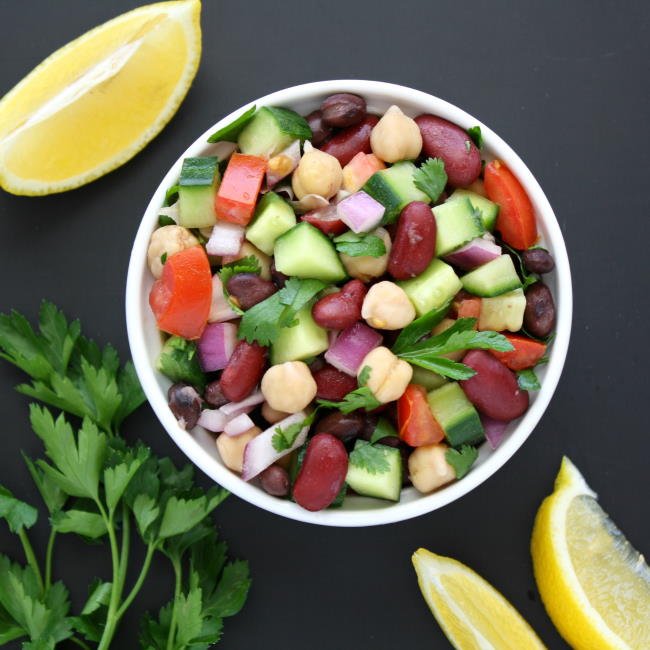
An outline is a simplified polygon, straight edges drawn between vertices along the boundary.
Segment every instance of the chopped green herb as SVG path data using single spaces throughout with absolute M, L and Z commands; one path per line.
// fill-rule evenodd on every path
M 256 111 L 256 106 L 254 105 L 243 113 L 232 122 L 209 136 L 208 142 L 216 142 L 221 141 L 236 142 L 240 133 L 246 125 L 253 117 Z
M 476 448 L 469 445 L 464 445 L 459 449 L 449 449 L 445 455 L 447 462 L 454 468 L 457 480 L 463 478 L 467 473 L 478 457 L 478 451 Z
M 159 215 L 158 219 L 158 223 L 160 227 L 163 227 L 169 225 L 176 225 L 176 223 L 174 219 L 167 215 Z
M 432 202 L 436 202 L 447 184 L 447 175 L 444 168 L 444 161 L 439 158 L 429 158 L 413 173 L 413 181 L 415 186 L 429 196 Z
M 377 446 L 373 444 L 363 441 L 358 441 L 354 449 L 349 456 L 349 460 L 351 464 L 361 469 L 364 469 L 371 474 L 382 474 L 390 471 L 390 465 L 386 457 L 386 448 L 381 445 Z
M 532 368 L 528 368 L 517 371 L 517 381 L 519 388 L 526 391 L 535 390 L 540 390 L 541 386 L 537 377 L 533 369 Z
M 338 252 L 353 257 L 367 256 L 372 257 L 380 257 L 386 253 L 384 241 L 379 236 L 368 234 L 356 234 L 351 231 L 349 231 L 333 239 Z
M 160 259 L 161 263 L 162 264 L 164 265 L 167 260 L 168 256 L 167 252 L 166 252 L 162 254 Z
M 471 127 L 466 131 L 478 149 L 481 149 L 483 144 L 483 138 L 481 128 L 479 125 Z
M 380 406 L 381 404 L 367 386 L 362 386 L 346 395 L 341 401 L 317 400 L 319 406 L 337 409 L 346 414 L 358 409 L 364 408 L 367 412 Z
M 378 421 L 374 431 L 373 432 L 370 439 L 370 443 L 373 444 L 384 438 L 389 437 L 397 437 L 398 435 L 395 429 L 391 423 L 385 418 L 380 418 Z
M 358 386 L 363 387 L 367 385 L 370 375 L 371 370 L 370 366 L 365 365 L 361 370 L 358 377 Z
M 165 207 L 169 207 L 178 200 L 179 191 L 180 185 L 176 184 L 177 185 L 170 186 L 167 190 L 165 195 L 164 204 Z M 170 225 L 169 223 L 164 225 Z
M 316 411 L 313 411 L 310 415 L 300 422 L 292 424 L 284 429 L 276 426 L 274 435 L 272 437 L 272 445 L 277 452 L 281 452 L 290 449 L 293 445 L 303 429 L 311 425 L 316 415 Z
M 430 333 L 432 329 L 442 321 L 451 308 L 452 300 L 450 300 L 438 309 L 433 310 L 416 319 L 403 329 L 400 333 L 392 348 L 393 353 L 397 354 L 403 350 L 418 342 L 422 337 Z
M 196 342 L 187 340 L 177 336 L 172 336 L 165 343 L 156 363 L 156 368 L 173 382 L 186 382 L 199 388 L 205 386 L 206 380 L 198 359 Z

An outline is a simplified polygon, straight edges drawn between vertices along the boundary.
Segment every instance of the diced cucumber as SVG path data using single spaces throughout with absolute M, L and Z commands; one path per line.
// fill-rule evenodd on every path
M 381 224 L 388 224 L 394 222 L 403 208 L 409 203 L 415 201 L 430 202 L 430 198 L 415 186 L 413 180 L 413 174 L 417 169 L 411 161 L 401 161 L 386 169 L 374 173 L 361 189 L 385 207 L 385 213 Z
M 451 202 L 446 202 L 433 208 L 433 212 L 436 222 L 436 256 L 443 256 L 459 248 L 476 237 L 482 236 L 485 231 L 478 212 L 473 207 L 469 199 L 466 198 Z
M 494 229 L 500 206 L 479 194 L 463 188 L 460 188 L 455 190 L 447 200 L 448 203 L 460 199 L 465 198 L 469 199 L 473 207 L 481 213 L 480 217 L 482 221 L 484 228 L 489 231 L 493 231 Z
M 305 119 L 293 111 L 286 109 L 266 106 L 259 109 L 252 119 L 239 134 L 238 143 L 241 153 L 251 155 L 270 158 L 280 152 L 296 139 L 305 140 L 311 139 L 312 135 L 311 129 Z
M 356 492 L 361 495 L 395 501 L 399 501 L 402 484 L 402 463 L 401 454 L 398 449 L 382 445 L 375 445 L 376 449 L 380 449 L 389 465 L 389 470 L 382 473 L 372 473 L 349 462 L 346 483 Z M 360 445 L 368 444 L 363 441 L 357 440 L 355 449 Z
M 267 192 L 260 201 L 257 206 L 253 222 L 246 228 L 246 239 L 252 243 L 269 256 L 273 254 L 274 244 L 276 239 L 296 225 L 296 217 L 291 205 L 274 192 Z
M 330 239 L 319 230 L 307 222 L 302 222 L 282 235 L 275 241 L 274 252 L 276 269 L 284 274 L 301 278 L 311 278 L 334 283 L 338 282 L 346 277 L 346 272 Z
M 473 295 L 483 297 L 492 297 L 521 288 L 522 284 L 513 263 L 512 259 L 509 255 L 504 254 L 468 273 L 461 278 L 463 288 Z
M 189 228 L 201 228 L 213 226 L 217 220 L 215 209 L 215 198 L 220 182 L 220 176 L 217 157 L 198 157 L 184 159 L 181 171 L 178 190 L 179 194 L 179 225 Z
M 496 297 L 484 298 L 481 301 L 481 309 L 478 324 L 478 329 L 482 331 L 488 330 L 497 331 L 507 330 L 513 332 L 519 331 L 523 325 L 524 312 L 526 307 L 526 300 L 523 289 L 520 288 Z
M 413 375 L 410 383 L 422 386 L 428 391 L 434 390 L 447 383 L 447 379 L 443 376 L 437 373 L 418 366 L 413 365 Z
M 428 402 L 435 418 L 442 428 L 450 445 L 454 447 L 458 447 L 464 444 L 476 444 L 484 439 L 484 431 L 478 413 L 457 382 L 450 382 L 428 393 Z
M 434 309 L 439 309 L 455 296 L 462 287 L 461 282 L 451 266 L 438 259 L 434 259 L 423 273 L 413 279 L 402 281 L 397 283 L 405 292 L 415 307 L 417 315 L 421 316 Z
M 297 313 L 296 318 L 298 322 L 295 326 L 281 329 L 279 335 L 271 347 L 271 364 L 275 365 L 289 361 L 302 360 L 317 356 L 328 349 L 328 335 L 325 329 L 316 324 L 311 315 L 311 305 L 307 305 Z

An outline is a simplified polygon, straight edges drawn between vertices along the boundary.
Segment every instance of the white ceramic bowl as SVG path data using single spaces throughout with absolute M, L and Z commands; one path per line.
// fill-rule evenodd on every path
M 426 93 L 394 84 L 361 80 L 334 80 L 301 85 L 281 90 L 256 100 L 226 116 L 201 134 L 172 166 L 156 190 L 142 219 L 131 254 L 126 293 L 126 310 L 129 341 L 136 370 L 146 395 L 156 415 L 168 433 L 190 460 L 215 481 L 243 499 L 268 511 L 300 521 L 333 526 L 369 526 L 405 520 L 440 508 L 474 489 L 500 468 L 517 450 L 529 436 L 545 411 L 558 382 L 565 361 L 570 333 L 572 310 L 572 292 L 570 272 L 566 249 L 556 217 L 540 186 L 524 163 L 502 139 L 480 121 L 449 103 Z M 346 91 L 361 94 L 366 100 L 370 112 L 381 114 L 392 104 L 397 104 L 408 116 L 430 113 L 447 119 L 464 128 L 480 125 L 484 138 L 483 157 L 502 159 L 524 186 L 533 204 L 543 245 L 551 251 L 556 263 L 555 271 L 544 277 L 555 298 L 557 314 L 556 335 L 550 350 L 550 362 L 538 370 L 542 390 L 532 394 L 530 407 L 523 417 L 509 425 L 505 440 L 494 452 L 484 443 L 474 467 L 466 477 L 428 495 L 422 495 L 411 487 L 403 490 L 401 501 L 394 504 L 374 499 L 356 496 L 347 497 L 343 507 L 312 513 L 289 501 L 271 496 L 255 485 L 246 483 L 224 466 L 217 452 L 213 435 L 198 429 L 190 434 L 180 427 L 167 405 L 166 394 L 170 381 L 154 370 L 154 364 L 163 343 L 148 304 L 148 296 L 153 280 L 146 263 L 146 254 L 150 235 L 157 225 L 158 209 L 162 205 L 167 188 L 177 182 L 184 157 L 210 155 L 211 146 L 206 139 L 215 130 L 226 125 L 250 106 L 272 105 L 292 108 L 301 114 L 307 114 L 318 107 L 323 98 L 333 93 Z

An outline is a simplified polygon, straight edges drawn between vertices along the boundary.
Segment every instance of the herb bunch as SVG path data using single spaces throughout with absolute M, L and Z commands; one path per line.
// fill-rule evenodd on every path
M 195 486 L 191 466 L 178 470 L 168 458 L 158 458 L 143 443 L 129 444 L 117 434 L 122 423 L 145 399 L 130 361 L 121 367 L 116 351 L 109 344 L 102 349 L 82 335 L 78 320 L 70 323 L 52 303 L 42 302 L 38 334 L 21 314 L 0 315 L 0 356 L 23 370 L 32 380 L 16 389 L 56 409 L 34 404 L 30 406 L 31 427 L 44 444 L 46 459 L 33 460 L 25 456 L 26 465 L 43 499 L 52 526 L 43 563 L 39 563 L 27 533 L 40 516 L 37 509 L 14 496 L 8 488 L 0 486 L 0 516 L 21 541 L 26 561 L 25 566 L 0 553 L 0 644 L 24 638 L 24 650 L 49 650 L 67 639 L 86 649 L 108 650 L 122 618 L 142 588 L 156 553 L 169 559 L 176 579 L 173 597 L 154 617 L 147 613 L 141 622 L 140 647 L 146 650 L 205 650 L 220 639 L 224 618 L 236 614 L 244 604 L 250 584 L 247 562 L 228 562 L 226 543 L 218 540 L 216 528 L 209 515 L 228 494 L 217 485 L 206 492 Z M 73 533 L 89 541 L 108 541 L 112 565 L 111 579 L 95 578 L 90 585 L 88 599 L 77 615 L 72 615 L 68 592 L 63 582 L 54 578 L 53 554 L 61 535 Z M 137 537 L 146 548 L 144 560 L 134 584 L 126 585 L 131 544 Z

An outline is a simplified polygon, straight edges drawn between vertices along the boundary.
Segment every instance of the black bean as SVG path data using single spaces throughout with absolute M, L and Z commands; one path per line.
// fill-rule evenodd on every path
M 168 403 L 172 412 L 177 419 L 181 427 L 187 430 L 191 430 L 196 425 L 200 415 L 202 401 L 200 395 L 193 386 L 180 382 L 171 386 L 168 391 Z
M 346 441 L 357 437 L 362 430 L 365 424 L 365 419 L 362 414 L 355 412 L 346 414 L 336 411 L 326 416 L 317 423 L 315 430 L 316 433 L 328 433 L 338 438 L 343 441 Z
M 521 256 L 524 266 L 527 271 L 540 274 L 548 273 L 556 267 L 552 256 L 546 251 L 540 248 L 534 248 L 522 251 Z
M 366 103 L 364 99 L 357 95 L 349 93 L 337 93 L 326 98 L 321 105 L 322 121 L 329 126 L 337 128 L 345 128 L 359 123 L 366 116 Z
M 267 493 L 278 497 L 282 497 L 288 495 L 290 482 L 287 471 L 279 465 L 275 464 L 269 467 L 260 474 L 260 480 L 261 486 Z
M 309 125 L 312 131 L 311 143 L 317 147 L 324 142 L 325 142 L 332 132 L 332 128 L 323 122 L 322 115 L 322 111 L 316 110 L 311 113 L 305 118 Z
M 526 306 L 524 314 L 524 327 L 531 334 L 539 338 L 544 338 L 550 334 L 555 324 L 555 307 L 552 295 L 547 285 L 541 282 L 535 282 L 526 292 Z
M 218 408 L 228 403 L 229 401 L 224 395 L 219 380 L 216 380 L 208 384 L 204 392 L 204 400 L 211 406 Z

